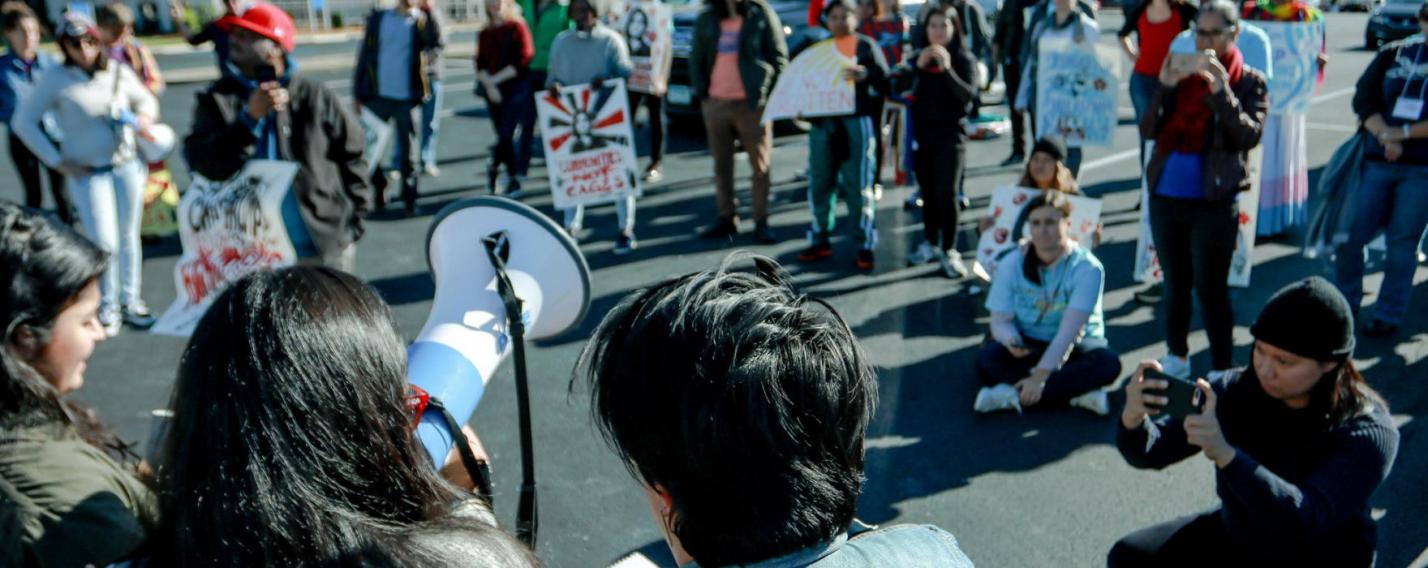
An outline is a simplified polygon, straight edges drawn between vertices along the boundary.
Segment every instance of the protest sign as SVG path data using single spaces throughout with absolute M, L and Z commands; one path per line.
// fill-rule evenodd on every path
M 988 208 L 988 215 L 994 224 L 980 235 L 977 251 L 977 262 L 981 269 L 977 274 L 990 278 L 995 276 L 998 262 L 1015 250 L 1022 238 L 1026 236 L 1027 204 L 1043 192 L 1038 189 L 1010 186 L 1004 186 L 995 190 Z M 1071 219 L 1071 236 L 1089 251 L 1092 247 L 1094 235 L 1100 223 L 1102 204 L 1100 200 L 1077 196 L 1069 196 L 1072 208 Z
M 629 91 L 661 95 L 665 92 L 672 58 L 672 33 L 673 29 L 671 7 L 663 2 L 647 0 L 633 2 L 617 26 L 626 39 L 633 68 L 627 86 Z
M 790 62 L 779 77 L 766 106 L 761 122 L 766 123 L 782 119 L 851 115 L 855 110 L 854 83 L 843 76 L 843 70 L 855 66 L 855 59 L 841 55 L 832 39 L 827 39 L 808 47 Z
M 1118 124 L 1119 60 L 1116 55 L 1106 53 L 1091 42 L 1076 42 L 1068 38 L 1048 38 L 1041 41 L 1035 94 L 1037 137 L 1053 134 L 1061 135 L 1068 147 L 1112 146 L 1114 132 Z
M 1308 111 L 1319 77 L 1317 58 L 1323 47 L 1325 35 L 1325 25 L 1322 21 L 1308 23 L 1258 22 L 1254 23 L 1270 37 L 1271 63 L 1275 72 L 1269 82 L 1269 113 L 1274 114 L 1302 114 Z
M 180 201 L 178 211 L 179 230 L 183 251 L 175 269 L 177 297 L 152 330 L 155 334 L 186 336 L 190 334 L 214 298 L 230 284 L 252 272 L 292 265 L 296 260 L 296 253 L 283 221 L 282 207 L 298 170 L 296 163 L 265 160 L 251 160 L 229 180 L 212 181 L 195 174 Z
M 537 95 L 537 107 L 553 201 L 557 209 L 610 202 L 632 195 L 638 197 L 641 192 L 626 90 L 623 80 L 610 80 L 597 87 L 578 85 L 562 87 L 556 97 L 544 91 Z
M 1256 237 L 1260 184 L 1260 175 L 1249 175 L 1250 188 L 1236 196 L 1238 209 L 1236 245 L 1231 262 L 1228 284 L 1235 287 L 1248 287 L 1253 265 L 1253 249 Z M 1150 199 L 1149 186 L 1142 177 L 1142 212 L 1133 273 L 1137 281 L 1144 283 L 1159 283 L 1164 279 L 1153 239 L 1150 221 Z M 1262 147 L 1257 147 L 1249 152 L 1251 172 L 1258 172 L 1263 158 Z M 1147 143 L 1147 157 L 1154 153 L 1154 141 Z

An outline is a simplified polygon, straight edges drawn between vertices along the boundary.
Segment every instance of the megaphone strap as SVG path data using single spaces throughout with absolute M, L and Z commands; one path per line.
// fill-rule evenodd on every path
M 511 338 L 516 377 L 519 435 L 521 449 L 522 479 L 519 495 L 516 532 L 517 538 L 533 550 L 536 546 L 538 519 L 528 383 L 524 337 L 525 330 L 522 301 L 516 294 L 506 270 L 505 256 L 510 251 L 507 234 L 503 231 L 483 238 L 488 258 L 494 269 L 497 285 L 497 292 L 504 306 L 508 328 Z
M 453 433 L 453 441 L 464 466 L 468 474 L 475 483 L 477 493 L 494 511 L 494 503 L 491 476 L 488 462 L 478 459 L 469 441 L 463 433 L 462 427 L 438 397 L 432 396 L 429 398 L 428 409 L 438 410 L 449 431 Z

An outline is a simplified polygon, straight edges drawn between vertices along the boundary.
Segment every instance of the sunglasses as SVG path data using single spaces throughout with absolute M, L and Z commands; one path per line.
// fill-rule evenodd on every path
M 414 432 L 419 424 L 421 419 L 430 403 L 430 396 L 428 392 L 421 388 L 414 385 L 408 385 L 405 400 L 405 404 L 412 421 L 411 428 Z
M 1219 37 L 1223 37 L 1228 35 L 1237 29 L 1236 27 L 1231 27 L 1214 30 L 1209 30 L 1197 28 L 1195 32 L 1198 38 L 1207 39 L 1215 39 Z

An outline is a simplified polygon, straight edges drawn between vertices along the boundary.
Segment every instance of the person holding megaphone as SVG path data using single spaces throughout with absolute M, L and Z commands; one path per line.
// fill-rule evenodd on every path
M 151 534 L 152 565 L 253 566 L 537 566 L 530 551 L 496 527 L 488 503 L 472 494 L 469 482 L 459 487 L 440 476 L 414 436 L 420 411 L 407 381 L 406 349 L 391 312 L 371 287 L 347 273 L 325 267 L 297 267 L 249 275 L 222 293 L 204 315 L 183 354 L 172 399 L 173 421 L 159 451 L 160 523 Z M 459 482 L 466 476 L 446 474 Z
M 1383 398 L 1368 385 L 1351 360 L 1355 343 L 1353 314 L 1347 301 L 1327 280 L 1315 277 L 1287 285 L 1271 298 L 1251 328 L 1255 341 L 1251 365 L 1192 383 L 1165 375 L 1157 362 L 1145 361 L 1126 388 L 1126 402 L 1117 433 L 1117 446 L 1129 464 L 1138 468 L 1162 469 L 1200 452 L 1215 464 L 1220 509 L 1150 527 L 1122 538 L 1109 553 L 1110 567 L 1248 565 L 1371 566 L 1375 555 L 1376 526 L 1367 501 L 1389 472 L 1397 454 L 1399 434 Z

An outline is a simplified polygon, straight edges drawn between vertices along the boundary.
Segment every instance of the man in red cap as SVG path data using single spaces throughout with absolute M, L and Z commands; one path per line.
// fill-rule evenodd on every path
M 371 209 L 372 197 L 362 156 L 364 145 L 361 127 L 337 95 L 318 82 L 292 73 L 294 66 L 288 56 L 295 46 L 295 27 L 290 15 L 272 4 L 257 1 L 240 15 L 225 16 L 218 23 L 231 39 L 230 63 L 237 73 L 226 75 L 198 94 L 192 131 L 185 140 L 185 156 L 192 170 L 210 179 L 226 179 L 238 172 L 249 158 L 293 161 L 301 167 L 282 210 L 284 223 L 300 259 L 352 272 L 356 241 L 363 235 L 363 219 Z

